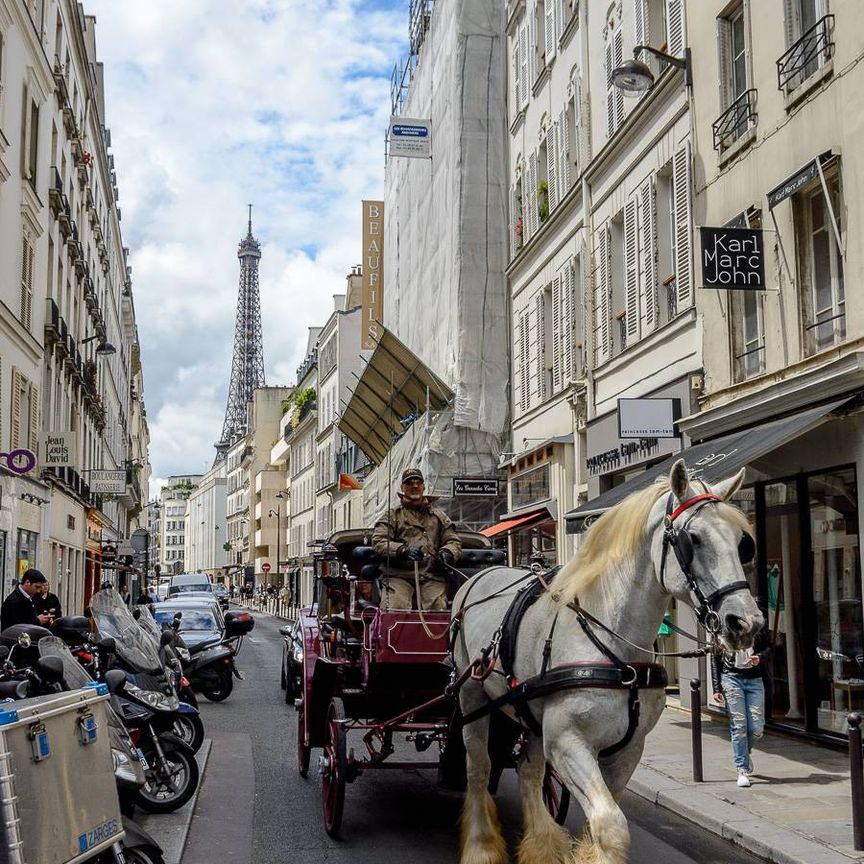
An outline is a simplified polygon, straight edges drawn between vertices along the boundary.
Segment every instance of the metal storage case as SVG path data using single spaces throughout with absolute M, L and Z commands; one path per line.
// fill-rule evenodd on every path
M 91 688 L 0 704 L 0 864 L 71 864 L 85 861 L 122 838 L 123 834 L 105 707 L 108 698 L 106 685 L 94 684 Z

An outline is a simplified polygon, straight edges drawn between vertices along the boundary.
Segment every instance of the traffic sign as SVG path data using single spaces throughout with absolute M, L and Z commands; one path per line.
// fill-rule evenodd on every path
M 261 566 L 262 572 L 267 573 L 271 572 L 271 566 L 268 562 L 264 562 Z

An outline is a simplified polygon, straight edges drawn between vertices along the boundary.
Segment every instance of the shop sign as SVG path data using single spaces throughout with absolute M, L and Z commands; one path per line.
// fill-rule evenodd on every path
M 452 483 L 452 497 L 496 497 L 498 494 L 498 478 L 482 478 L 478 479 L 458 478 L 453 478 Z
M 388 139 L 389 143 L 388 156 L 393 157 L 431 158 L 431 120 L 391 117 Z
M 362 272 L 362 322 L 361 349 L 374 349 L 381 334 L 381 323 L 383 319 L 383 251 L 384 201 L 363 200 L 362 206 L 363 257 Z
M 702 288 L 766 290 L 763 233 L 761 229 L 714 227 L 700 227 L 702 266 Z
M 40 463 L 43 468 L 58 468 L 75 467 L 75 459 L 77 452 L 77 433 L 73 431 L 50 431 L 44 433 L 40 441 Z
M 90 484 L 91 491 L 95 494 L 106 495 L 119 495 L 125 493 L 126 489 L 126 474 L 125 470 L 112 470 L 92 469 L 90 472 Z
M 799 191 L 814 179 L 818 174 L 817 161 L 815 159 L 795 174 L 784 181 L 768 193 L 767 197 L 769 210 L 773 210 L 776 206 Z
M 658 448 L 658 437 L 645 437 L 629 443 L 623 443 L 616 447 L 587 458 L 587 466 L 591 474 L 603 474 L 627 465 L 645 460 L 651 457 Z
M 619 439 L 666 438 L 676 438 L 679 434 L 676 428 L 676 422 L 680 417 L 680 398 L 620 398 L 618 402 L 618 435 Z
M 0 452 L 0 460 L 5 461 L 6 466 L 10 472 L 20 476 L 30 472 L 36 465 L 37 460 L 36 455 L 31 450 L 24 448 L 18 448 L 7 452 Z

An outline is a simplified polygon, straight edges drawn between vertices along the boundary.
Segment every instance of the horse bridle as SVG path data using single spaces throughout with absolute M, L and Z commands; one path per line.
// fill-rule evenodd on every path
M 675 495 L 670 493 L 667 500 L 664 524 L 663 545 L 660 572 L 660 581 L 665 591 L 665 571 L 667 554 L 671 546 L 690 590 L 698 602 L 696 616 L 705 629 L 713 635 L 718 634 L 723 626 L 715 606 L 723 597 L 741 590 L 749 590 L 749 583 L 745 580 L 739 580 L 723 586 L 706 596 L 699 585 L 691 569 L 694 553 L 694 542 L 687 526 L 704 506 L 711 503 L 721 503 L 723 499 L 711 493 L 700 494 L 686 500 L 675 507 Z M 743 532 L 738 548 L 739 561 L 743 564 L 749 563 L 755 555 L 755 544 L 750 534 Z M 678 517 L 688 512 L 688 516 L 681 528 L 676 528 L 674 523 Z

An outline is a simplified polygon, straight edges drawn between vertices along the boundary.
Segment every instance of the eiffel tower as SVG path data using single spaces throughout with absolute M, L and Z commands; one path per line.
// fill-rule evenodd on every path
M 225 458 L 230 447 L 247 432 L 247 404 L 251 399 L 255 389 L 265 386 L 258 267 L 261 256 L 260 245 L 252 235 L 251 206 L 250 204 L 247 236 L 240 242 L 237 253 L 240 263 L 240 274 L 232 365 L 226 410 L 221 438 L 216 445 L 216 461 Z

